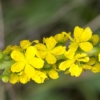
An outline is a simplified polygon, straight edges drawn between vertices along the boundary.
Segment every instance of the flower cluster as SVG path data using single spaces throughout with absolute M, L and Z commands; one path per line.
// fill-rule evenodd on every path
M 1 71 L 3 68 L 3 74 L 2 72 L 1 78 L 3 82 L 9 82 L 14 84 L 18 82 L 20 82 L 24 84 L 30 81 L 31 80 L 35 81 L 37 83 L 42 83 L 46 80 L 50 78 L 52 79 L 56 79 L 59 78 L 59 72 L 64 71 L 65 74 L 69 74 L 76 77 L 80 76 L 83 71 L 86 70 L 90 70 L 95 73 L 100 72 L 100 47 L 98 46 L 100 39 L 99 41 L 99 36 L 95 34 L 93 36 L 91 29 L 88 27 L 84 29 L 79 27 L 80 26 L 76 26 L 74 30 L 73 34 L 65 32 L 60 33 L 54 36 L 53 36 L 47 38 L 43 38 L 43 42 L 42 43 L 37 40 L 32 41 L 32 42 L 28 40 L 23 40 L 21 41 L 19 46 L 7 46 L 5 50 L 1 51 L 0 52 L 0 67 Z

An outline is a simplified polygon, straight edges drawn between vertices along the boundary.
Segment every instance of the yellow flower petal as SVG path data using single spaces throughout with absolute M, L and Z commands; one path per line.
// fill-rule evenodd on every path
M 55 56 L 49 53 L 48 55 L 47 53 L 46 60 L 48 63 L 48 64 L 52 64 L 56 63 L 57 60 L 56 60 Z
M 87 54 L 85 53 L 79 53 L 75 55 L 75 59 L 77 59 L 82 58 L 87 56 Z
M 69 45 L 69 49 L 73 50 L 75 52 L 78 48 L 78 43 L 74 42 Z
M 93 49 L 93 45 L 89 42 L 81 42 L 83 43 L 79 43 L 80 48 L 84 51 L 87 52 L 91 51 Z
M 38 68 L 39 69 L 43 67 L 44 65 L 44 61 L 42 59 L 38 58 L 37 58 L 34 57 L 33 59 L 28 62 L 35 68 Z
M 56 41 L 60 42 L 63 41 L 64 37 L 64 34 L 63 34 L 59 33 L 61 34 L 57 34 L 53 37 L 57 40 Z
M 84 68 L 82 69 L 90 69 L 88 70 L 92 69 L 92 66 L 85 64 L 84 63 L 82 67 Z
M 73 61 L 74 60 L 68 60 L 66 61 L 65 61 L 61 63 L 60 62 L 59 69 L 64 71 L 72 65 Z
M 29 80 L 30 82 L 30 78 L 24 73 L 19 77 L 19 81 L 24 84 L 28 82 Z
M 71 33 L 62 32 L 62 33 L 57 34 L 53 37 L 55 38 L 57 42 L 66 42 L 68 39 L 69 34 L 70 36 Z M 67 37 L 67 33 L 68 35 Z
M 90 40 L 92 36 L 92 32 L 90 28 L 88 27 L 86 27 L 82 33 L 80 37 L 80 41 L 86 41 Z
M 57 79 L 59 77 L 58 72 L 54 70 L 50 70 L 48 74 L 50 78 L 55 79 Z
M 64 46 L 58 46 L 54 48 L 51 52 L 55 55 L 59 55 L 64 54 L 65 50 L 66 52 L 66 47 Z
M 47 49 L 45 45 L 41 43 L 37 43 L 39 44 L 35 44 L 34 47 L 38 50 L 42 51 L 46 51 L 46 49 Z
M 80 76 L 80 75 L 82 72 L 82 67 L 80 67 L 77 65 L 73 64 L 70 68 L 69 71 L 71 74 L 71 76 L 76 76 L 76 77 Z
M 89 57 L 85 57 L 83 58 L 77 59 L 77 61 L 88 62 L 89 61 Z
M 75 55 L 75 51 L 72 49 L 70 49 L 64 53 L 64 56 L 69 59 L 73 59 L 74 55 Z
M 75 59 L 77 59 L 77 61 L 88 62 L 89 60 L 89 56 L 88 58 L 86 53 L 80 53 L 75 55 Z
M 33 47 L 35 46 L 31 46 L 27 48 L 26 51 L 25 55 L 27 60 L 29 60 L 33 58 L 37 52 L 37 50 Z
M 14 63 L 11 67 L 11 71 L 14 72 L 19 72 L 23 70 L 25 66 L 25 63 L 21 62 L 18 62 Z
M 83 28 L 81 28 L 78 26 L 77 25 L 74 29 L 74 37 L 76 40 L 79 39 L 83 31 Z
M 18 75 L 14 74 L 11 74 L 10 77 L 9 82 L 10 80 L 10 83 L 14 84 L 18 82 L 19 80 L 19 79 Z
M 39 40 L 34 40 L 31 42 L 38 43 L 39 43 Z
M 44 38 L 43 41 L 46 45 L 48 50 L 50 50 L 54 48 L 57 43 L 54 37 L 50 36 L 52 37 L 46 38 Z
M 24 49 L 25 49 L 31 45 L 31 42 L 28 40 L 22 40 L 20 43 L 21 48 Z
M 33 75 L 34 77 L 35 71 L 35 70 L 31 65 L 27 64 L 26 64 L 24 72 L 25 72 L 27 76 L 31 78 Z
M 43 59 L 46 57 L 47 53 L 48 52 L 43 51 L 39 51 L 36 53 L 38 53 L 37 57 L 39 57 Z
M 11 57 L 12 59 L 16 61 L 24 61 L 25 60 L 24 56 L 21 52 L 14 50 L 13 52 L 12 50 Z

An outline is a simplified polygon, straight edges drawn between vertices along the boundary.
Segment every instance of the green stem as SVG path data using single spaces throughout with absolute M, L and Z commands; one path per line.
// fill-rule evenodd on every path
M 11 65 L 15 62 L 12 60 L 8 61 L 6 61 L 0 62 L 0 70 L 10 67 L 11 67 Z

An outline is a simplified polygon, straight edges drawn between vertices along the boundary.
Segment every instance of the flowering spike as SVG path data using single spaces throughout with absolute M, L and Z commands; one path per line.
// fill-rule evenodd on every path
M 76 26 L 74 29 L 74 34 L 72 38 L 71 33 L 72 32 L 62 32 L 53 36 L 47 38 L 43 38 L 43 42 L 42 43 L 37 40 L 33 40 L 32 42 L 29 40 L 24 40 L 20 41 L 20 45 L 18 46 L 15 45 L 15 46 L 10 45 L 6 47 L 6 49 L 2 51 L 0 51 L 0 70 L 4 69 L 3 70 L 3 73 L 1 74 L 1 78 L 3 82 L 9 82 L 13 84 L 19 82 L 23 84 L 25 84 L 31 80 L 35 81 L 37 83 L 44 83 L 46 79 L 50 79 L 48 78 L 54 79 L 58 79 L 59 77 L 59 72 L 63 71 L 65 74 L 69 74 L 72 76 L 79 77 L 84 70 L 90 70 L 95 73 L 100 72 L 100 45 L 98 46 L 100 40 L 98 35 L 94 34 L 92 36 L 92 32 L 90 28 L 89 27 L 83 28 Z M 70 44 L 68 45 L 66 47 L 66 44 Z

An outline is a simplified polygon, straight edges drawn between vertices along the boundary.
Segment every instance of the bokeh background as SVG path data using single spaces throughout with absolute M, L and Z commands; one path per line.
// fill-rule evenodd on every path
M 0 0 L 0 49 L 4 49 L 7 45 L 15 45 L 15 44 L 19 45 L 20 40 L 27 39 L 33 40 L 36 39 L 42 40 L 43 37 L 47 37 L 53 35 L 54 35 L 63 31 L 72 32 L 75 26 L 85 27 L 90 26 L 94 33 L 99 34 L 100 34 L 100 0 Z M 48 80 L 44 82 L 46 83 L 40 84 L 36 84 L 36 83 L 32 81 L 24 85 L 19 83 L 14 85 L 13 85 L 9 83 L 4 83 L 0 81 L 0 100 L 100 100 L 100 74 L 94 74 L 88 71 L 86 71 L 78 78 L 72 77 L 68 75 L 65 75 L 61 73 L 60 78 L 56 80 Z

